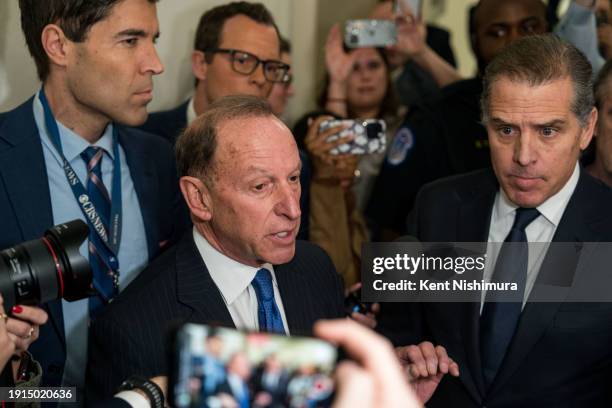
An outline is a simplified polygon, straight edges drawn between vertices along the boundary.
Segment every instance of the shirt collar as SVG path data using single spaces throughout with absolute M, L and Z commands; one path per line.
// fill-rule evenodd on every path
M 228 306 L 232 304 L 249 286 L 254 278 L 258 270 L 262 268 L 268 269 L 271 273 L 274 286 L 277 286 L 273 268 L 271 264 L 267 263 L 257 268 L 237 262 L 214 248 L 210 244 L 194 227 L 193 230 L 193 235 L 196 246 L 214 282 L 220 291 Z
M 557 227 L 560 221 L 564 211 L 578 183 L 580 172 L 580 167 L 577 161 L 573 172 L 569 179 L 560 191 L 546 200 L 537 208 L 541 215 L 545 217 L 550 223 Z M 514 212 L 519 207 L 509 199 L 501 187 L 500 192 L 498 197 L 496 209 L 496 215 L 498 219 L 508 216 Z
M 58 127 L 64 157 L 70 162 L 78 158 L 85 149 L 90 146 L 96 146 L 104 149 L 111 159 L 114 159 L 113 142 L 113 124 L 109 122 L 102 136 L 97 142 L 92 145 L 86 140 L 56 120 Z M 44 114 L 44 110 L 39 98 L 39 91 L 34 99 L 34 109 L 35 119 L 42 137 L 43 136 L 50 141 L 45 123 Z
M 194 100 L 195 96 L 189 100 L 189 102 L 187 108 L 187 123 L 188 125 L 192 123 L 197 117 L 198 116 L 195 110 L 194 104 Z

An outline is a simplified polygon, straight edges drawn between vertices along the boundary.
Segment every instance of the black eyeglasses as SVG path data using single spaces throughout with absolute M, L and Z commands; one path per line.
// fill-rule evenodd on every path
M 286 87 L 290 86 L 293 80 L 293 77 L 291 73 L 290 72 L 286 72 L 281 81 L 283 85 L 287 86 Z
M 287 77 L 290 66 L 280 61 L 272 60 L 267 60 L 263 61 L 253 54 L 243 51 L 232 49 L 213 48 L 215 49 L 204 50 L 204 52 L 215 53 L 224 53 L 229 54 L 231 62 L 232 68 L 235 72 L 245 75 L 250 75 L 258 68 L 259 64 L 263 65 L 264 76 L 269 82 L 283 83 L 288 81 Z

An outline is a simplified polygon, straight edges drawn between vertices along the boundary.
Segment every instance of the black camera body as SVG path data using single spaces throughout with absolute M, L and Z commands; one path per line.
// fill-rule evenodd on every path
M 9 310 L 15 305 L 37 305 L 61 298 L 71 301 L 82 299 L 90 296 L 94 293 L 91 285 L 92 279 L 92 273 L 87 259 L 80 255 L 79 247 L 89 234 L 89 229 L 86 223 L 81 220 L 73 220 L 50 228 L 45 233 L 43 237 L 0 251 L 0 292 L 4 300 L 4 310 Z

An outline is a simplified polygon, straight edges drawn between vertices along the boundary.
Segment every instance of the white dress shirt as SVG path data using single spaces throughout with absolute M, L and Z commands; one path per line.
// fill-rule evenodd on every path
M 194 103 L 194 97 L 191 97 L 188 104 L 187 109 L 187 125 L 190 125 L 197 117 L 198 116 L 195 110 Z
M 238 329 L 253 330 L 259 330 L 258 313 L 258 303 L 255 289 L 251 284 L 258 270 L 262 268 L 267 268 L 271 272 L 275 300 L 281 315 L 287 336 L 289 331 L 282 301 L 278 287 L 273 266 L 267 263 L 259 267 L 254 267 L 242 264 L 221 253 L 211 246 L 208 242 L 194 227 L 193 234 L 196 246 L 213 280 L 220 292 L 234 323 Z
M 529 246 L 527 278 L 523 302 L 523 308 L 532 289 L 549 245 L 552 240 L 567 205 L 578 183 L 580 172 L 580 168 L 577 162 L 573 172 L 561 190 L 537 207 L 540 214 L 536 219 L 527 226 L 525 230 Z M 497 244 L 487 246 L 487 257 L 485 262 L 484 281 L 491 282 L 500 248 L 510 231 L 512 227 L 518 206 L 510 201 L 501 187 L 496 196 L 491 217 L 488 238 L 488 242 Z M 481 313 L 485 302 L 486 291 L 482 291 L 481 301 Z

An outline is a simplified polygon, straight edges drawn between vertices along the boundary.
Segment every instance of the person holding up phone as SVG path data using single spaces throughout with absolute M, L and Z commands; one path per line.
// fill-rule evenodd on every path
M 393 82 L 401 101 L 407 106 L 417 105 L 427 101 L 437 96 L 441 88 L 462 79 L 455 68 L 455 60 L 453 51 L 450 45 L 450 34 L 443 29 L 424 22 L 422 14 L 422 1 L 416 0 L 382 0 L 371 10 L 370 19 L 392 20 L 395 24 L 397 32 L 397 43 L 385 49 L 385 53 L 389 61 L 393 75 Z
M 359 281 L 359 265 L 361 244 L 369 239 L 367 224 L 362 215 L 363 208 L 367 202 L 385 153 L 384 149 L 378 153 L 362 155 L 346 154 L 332 155 L 331 151 L 339 145 L 353 140 L 355 136 L 350 133 L 343 138 L 334 140 L 337 134 L 345 129 L 349 123 L 319 131 L 324 120 L 336 118 L 362 122 L 367 119 L 383 119 L 386 123 L 385 146 L 393 134 L 399 117 L 404 113 L 399 105 L 393 91 L 388 63 L 382 50 L 375 48 L 359 48 L 349 51 L 345 51 L 339 25 L 335 25 L 329 33 L 325 49 L 327 77 L 319 101 L 320 110 L 306 115 L 295 125 L 294 133 L 302 149 L 308 153 L 313 175 L 310 182 L 309 219 L 309 239 L 323 247 L 330 255 L 337 269 L 343 276 L 347 287 Z M 325 118 L 317 118 L 320 114 L 329 115 Z

